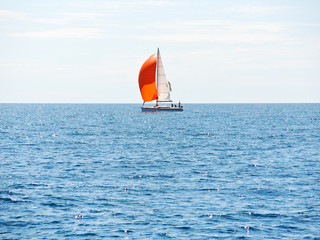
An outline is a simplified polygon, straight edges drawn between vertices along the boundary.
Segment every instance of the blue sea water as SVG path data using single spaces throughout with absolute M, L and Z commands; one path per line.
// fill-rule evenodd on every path
M 320 104 L 186 104 L 183 112 L 142 113 L 137 104 L 0 104 L 0 239 L 231 239 L 320 239 Z

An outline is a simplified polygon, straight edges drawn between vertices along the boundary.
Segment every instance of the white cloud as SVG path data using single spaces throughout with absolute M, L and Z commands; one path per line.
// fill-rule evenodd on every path
M 20 37 L 42 39 L 61 38 L 66 39 L 74 38 L 83 39 L 100 39 L 105 37 L 104 34 L 103 30 L 94 28 L 61 28 L 59 29 L 58 29 L 46 31 L 28 32 L 14 33 L 7 34 L 7 36 L 16 37 Z
M 278 23 L 258 22 L 242 22 L 208 19 L 209 20 L 198 21 L 170 22 L 153 23 L 155 29 L 159 29 L 160 34 L 149 34 L 133 36 L 134 37 L 143 40 L 173 42 L 210 42 L 233 43 L 239 42 L 242 43 L 262 43 L 287 40 L 291 40 L 287 37 L 283 36 L 282 32 L 288 28 L 287 25 Z
M 201 34 L 191 34 L 193 33 L 187 34 L 182 33 L 180 34 L 174 34 L 152 35 L 136 36 L 136 38 L 143 40 L 155 41 L 176 42 L 212 42 L 231 43 L 235 42 L 250 43 L 263 43 L 276 41 L 280 41 L 284 40 L 284 38 L 277 36 L 269 34 L 251 34 L 239 33 L 211 32 L 213 33 Z
M 277 33 L 275 32 L 280 32 L 286 29 L 288 27 L 285 25 L 280 23 L 276 23 L 258 22 L 255 22 L 251 23 L 234 23 L 228 27 L 232 30 L 240 32 L 255 31 L 259 31 L 272 32 Z
M 53 13 L 49 14 L 44 17 L 37 15 L 37 16 L 29 14 L 22 12 L 4 10 L 0 10 L 0 17 L 4 20 L 24 21 L 36 23 L 49 24 L 67 24 L 76 21 L 86 21 L 94 19 L 105 16 L 107 14 L 88 12 L 69 12 Z
M 316 27 L 320 27 L 320 23 L 300 23 L 302 24 L 298 24 L 298 26 L 303 26 Z
M 72 22 L 81 21 L 87 21 L 95 19 L 101 17 L 105 16 L 105 14 L 98 13 L 84 12 L 64 12 L 62 13 L 58 13 L 52 14 L 45 18 L 41 18 L 33 17 L 35 18 L 30 18 L 30 21 L 39 23 L 50 24 L 67 24 Z
M 238 13 L 251 14 L 268 14 L 276 12 L 290 8 L 287 6 L 243 6 L 239 7 L 233 7 L 219 10 L 222 12 Z
M 244 43 L 263 43 L 276 41 L 289 40 L 280 34 L 287 28 L 286 24 L 262 22 L 240 22 L 225 20 L 208 19 L 200 21 L 151 22 L 143 25 L 120 25 L 122 24 L 113 25 L 108 22 L 102 26 L 108 26 L 111 31 L 116 27 L 116 29 L 122 29 L 121 33 L 113 34 L 112 38 L 131 38 L 148 41 L 181 42 L 210 42 L 233 43 L 237 42 Z M 108 37 L 102 29 L 98 28 L 60 28 L 53 30 L 30 32 L 22 32 L 8 33 L 7 36 L 15 37 L 38 38 L 44 39 L 53 38 L 69 38 L 92 39 L 99 39 Z M 32 19 L 35 21 L 53 23 L 66 23 L 73 20 L 79 19 L 99 17 L 104 15 L 97 13 L 74 13 L 67 12 L 58 14 L 62 17 L 57 19 Z M 157 34 L 145 33 L 144 29 L 152 28 Z M 136 29 L 137 34 L 129 34 L 132 29 Z
M 178 31 L 185 30 L 199 31 L 200 30 L 208 30 L 217 29 L 224 29 L 233 31 L 238 32 L 257 31 L 276 32 L 280 32 L 287 28 L 287 25 L 281 23 L 259 22 L 239 22 L 227 20 L 208 19 L 208 20 L 197 21 L 193 21 L 175 22 L 171 23 L 165 22 L 154 24 L 156 28 L 157 27 Z
M 28 18 L 28 15 L 22 12 L 12 11 L 4 10 L 0 10 L 0 18 L 12 20 L 24 20 Z
M 75 7 L 88 8 L 94 8 L 115 9 L 127 9 L 137 7 L 153 7 L 168 6 L 177 5 L 177 1 L 155 1 L 149 0 L 147 1 L 110 1 L 102 2 L 82 1 L 78 1 L 74 3 L 71 4 L 75 6 Z

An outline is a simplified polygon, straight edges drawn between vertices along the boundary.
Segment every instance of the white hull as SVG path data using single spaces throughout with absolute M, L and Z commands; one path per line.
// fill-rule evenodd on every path
M 172 106 L 174 107 L 168 106 L 160 106 L 146 107 L 142 106 L 141 109 L 143 111 L 183 111 L 183 107 L 181 106 L 182 107 Z

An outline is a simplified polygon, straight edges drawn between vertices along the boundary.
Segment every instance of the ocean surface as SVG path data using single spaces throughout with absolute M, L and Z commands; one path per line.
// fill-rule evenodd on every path
M 138 104 L 0 104 L 0 239 L 228 239 L 320 239 L 320 104 L 184 104 L 184 112 L 142 113 Z

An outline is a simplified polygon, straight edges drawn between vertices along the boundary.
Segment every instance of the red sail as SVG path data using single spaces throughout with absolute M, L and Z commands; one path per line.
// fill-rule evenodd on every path
M 156 85 L 156 70 L 157 54 L 154 54 L 148 58 L 144 63 L 141 68 L 139 74 L 139 84 L 141 95 L 144 101 L 145 102 L 149 102 L 157 99 L 158 95 Z

